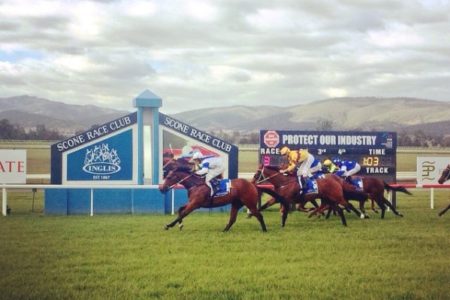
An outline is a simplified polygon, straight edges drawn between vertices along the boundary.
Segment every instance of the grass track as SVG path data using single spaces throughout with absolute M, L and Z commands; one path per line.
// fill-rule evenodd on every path
M 130 299 L 341 299 L 448 299 L 448 284 L 450 280 L 450 262 L 448 258 L 450 221 L 450 213 L 439 219 L 436 210 L 429 210 L 428 191 L 415 191 L 415 197 L 398 196 L 399 209 L 406 217 L 399 218 L 388 212 L 385 220 L 380 220 L 378 215 L 371 213 L 371 219 L 361 220 L 347 213 L 348 227 L 343 227 L 336 216 L 329 219 L 309 219 L 302 213 L 290 213 L 286 228 L 279 228 L 279 215 L 276 209 L 263 213 L 270 232 L 262 234 L 255 219 L 246 219 L 244 213 L 240 213 L 237 221 L 229 233 L 221 233 L 228 220 L 228 214 L 194 213 L 185 220 L 185 228 L 181 233 L 177 228 L 167 231 L 162 230 L 163 225 L 172 220 L 173 216 L 151 215 L 124 215 L 55 217 L 35 215 L 18 215 L 0 219 L 2 238 L 0 245 L 0 299 L 103 299 L 107 298 Z M 436 191 L 436 205 L 440 210 L 449 201 L 448 192 Z

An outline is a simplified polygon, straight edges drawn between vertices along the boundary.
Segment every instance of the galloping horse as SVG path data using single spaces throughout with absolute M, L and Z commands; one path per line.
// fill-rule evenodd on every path
M 446 181 L 450 179 L 450 163 L 443 171 L 438 181 L 439 184 L 443 184 Z M 441 211 L 438 215 L 441 216 L 447 212 L 450 208 L 450 203 L 445 209 Z
M 360 201 L 360 208 L 363 214 L 365 214 L 364 206 L 364 202 L 369 198 L 373 201 L 375 201 L 382 211 L 381 218 L 383 219 L 385 215 L 386 207 L 387 206 L 391 209 L 394 214 L 398 216 L 403 217 L 394 207 L 384 196 L 384 191 L 391 191 L 402 192 L 407 194 L 412 195 L 405 187 L 401 186 L 392 186 L 388 184 L 384 181 L 378 178 L 374 177 L 351 177 L 354 178 L 361 178 L 363 185 L 363 191 L 357 191 L 356 187 L 352 185 L 339 176 L 332 174 L 332 178 L 339 182 L 342 186 L 344 191 L 344 195 L 347 200 L 353 199 Z
M 260 194 L 257 187 L 252 183 L 244 179 L 235 179 L 231 180 L 231 188 L 228 194 L 221 196 L 217 196 L 211 199 L 209 187 L 205 183 L 204 178 L 194 174 L 191 170 L 185 167 L 179 167 L 170 171 L 167 175 L 163 183 L 159 188 L 161 192 L 165 192 L 177 184 L 182 184 L 188 191 L 188 196 L 189 200 L 187 204 L 179 208 L 178 213 L 178 217 L 172 222 L 164 226 L 166 230 L 178 223 L 182 226 L 182 220 L 190 213 L 194 210 L 203 207 L 207 208 L 224 206 L 231 203 L 230 219 L 223 231 L 228 231 L 235 222 L 237 217 L 238 210 L 244 205 L 249 209 L 259 222 L 263 231 L 267 231 L 263 217 L 257 208 L 257 204 L 260 198 Z M 261 191 L 276 197 L 280 202 L 285 203 L 284 199 L 275 193 L 268 189 L 260 189 Z
M 336 180 L 327 177 L 322 179 L 317 179 L 318 193 L 300 194 L 300 187 L 297 180 L 297 176 L 291 176 L 280 173 L 278 166 L 266 166 L 260 165 L 253 178 L 253 182 L 257 183 L 268 182 L 274 186 L 276 192 L 289 202 L 298 202 L 302 204 L 308 201 L 313 201 L 318 198 L 322 199 L 321 206 L 314 212 L 322 212 L 327 206 L 324 204 L 326 203 L 338 212 L 341 218 L 342 224 L 346 226 L 346 220 L 341 208 L 338 206 L 341 205 L 351 210 L 359 217 L 362 215 L 344 198 L 342 187 Z M 287 215 L 288 206 L 282 205 L 282 226 L 285 226 Z M 268 202 L 261 207 L 261 211 L 272 204 Z

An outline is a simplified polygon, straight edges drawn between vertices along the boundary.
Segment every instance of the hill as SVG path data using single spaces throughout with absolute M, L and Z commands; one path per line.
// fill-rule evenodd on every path
M 57 130 L 62 133 L 67 135 L 71 135 L 80 130 L 85 130 L 96 124 L 101 124 L 127 114 L 127 112 L 91 105 L 71 105 L 60 102 L 52 101 L 46 99 L 26 95 L 4 98 L 0 98 L 0 119 L 8 119 L 10 123 L 17 124 L 26 128 L 32 128 L 38 125 L 45 125 L 47 128 Z
M 434 135 L 450 135 L 450 103 L 430 100 L 411 98 L 382 98 L 368 97 L 352 98 L 348 97 L 327 99 L 309 103 L 287 107 L 273 106 L 260 106 L 252 107 L 243 105 L 202 109 L 182 112 L 172 116 L 204 131 L 228 131 L 255 132 L 261 129 L 283 129 L 314 130 L 323 129 L 324 124 L 328 125 L 327 129 L 340 130 L 385 130 L 411 133 L 420 130 L 427 134 Z M 71 135 L 78 131 L 87 129 L 96 124 L 104 123 L 124 115 L 129 112 L 90 105 L 71 105 L 31 96 L 16 96 L 18 97 L 0 98 L 0 119 L 6 118 L 12 123 L 18 124 L 26 128 L 31 128 L 41 124 L 50 129 L 55 129 L 66 135 Z
M 361 98 L 333 98 L 310 103 L 282 108 L 278 106 L 265 106 L 259 107 L 237 106 L 206 109 L 177 113 L 174 117 L 205 130 L 218 130 L 222 129 L 252 131 L 262 129 L 299 129 L 309 130 L 320 129 L 323 121 L 331 121 L 332 129 L 341 130 L 384 130 L 409 132 L 427 128 L 428 133 L 443 134 L 450 134 L 450 126 L 446 126 L 450 117 L 450 103 L 437 101 L 411 98 L 384 98 L 365 97 Z

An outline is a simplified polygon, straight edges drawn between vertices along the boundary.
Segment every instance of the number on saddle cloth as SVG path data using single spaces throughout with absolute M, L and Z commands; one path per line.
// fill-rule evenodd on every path
M 212 187 L 213 187 L 215 197 L 216 196 L 222 196 L 228 194 L 230 190 L 231 184 L 231 183 L 230 179 L 221 179 L 215 178 L 210 181 Z
M 318 193 L 318 187 L 317 182 L 315 178 L 311 177 L 306 179 L 306 183 L 303 189 L 304 194 L 317 193 Z

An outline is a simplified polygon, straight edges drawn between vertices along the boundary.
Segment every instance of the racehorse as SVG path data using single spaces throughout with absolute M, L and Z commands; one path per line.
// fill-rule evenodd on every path
M 385 215 L 386 207 L 387 206 L 391 209 L 394 214 L 398 216 L 403 217 L 395 208 L 384 196 L 384 191 L 391 191 L 402 192 L 407 194 L 412 195 L 405 187 L 401 186 L 392 186 L 388 184 L 384 181 L 378 178 L 374 177 L 362 177 L 352 176 L 353 179 L 361 178 L 363 186 L 363 191 L 358 191 L 355 186 L 354 186 L 341 177 L 336 175 L 332 174 L 332 178 L 339 182 L 342 186 L 344 191 L 344 195 L 347 200 L 353 199 L 358 200 L 360 204 L 360 208 L 363 214 L 365 214 L 364 203 L 369 198 L 373 201 L 375 201 L 382 211 L 381 218 L 383 219 Z
M 284 199 L 269 189 L 262 188 L 258 189 L 255 185 L 247 180 L 238 178 L 231 180 L 231 188 L 229 193 L 222 196 L 216 196 L 210 199 L 210 189 L 205 183 L 204 179 L 194 173 L 188 168 L 181 166 L 170 171 L 167 175 L 163 183 L 159 188 L 161 192 L 165 192 L 177 184 L 182 184 L 188 191 L 188 203 L 178 209 L 178 217 L 172 222 L 164 226 L 166 230 L 172 227 L 179 222 L 181 229 L 183 219 L 194 210 L 203 207 L 210 208 L 223 206 L 231 203 L 230 219 L 223 231 L 228 231 L 235 222 L 237 218 L 237 214 L 240 208 L 245 205 L 258 220 L 264 233 L 267 229 L 262 215 L 256 207 L 261 195 L 259 191 L 267 193 L 274 197 L 282 203 L 285 203 Z
M 327 204 L 338 212 L 341 218 L 342 223 L 345 227 L 347 225 L 345 217 L 339 204 L 352 211 L 359 217 L 362 215 L 344 198 L 342 187 L 338 182 L 333 179 L 327 177 L 321 179 L 317 179 L 318 191 L 317 193 L 307 193 L 309 194 L 300 193 L 300 186 L 297 180 L 297 176 L 287 175 L 280 173 L 280 168 L 277 166 L 265 166 L 261 164 L 253 177 L 253 182 L 257 183 L 268 182 L 272 184 L 275 188 L 275 191 L 290 203 L 299 203 L 303 204 L 309 201 L 314 201 L 318 198 L 322 198 L 322 202 L 319 208 L 316 208 L 312 214 L 321 213 L 328 206 L 324 205 Z M 286 222 L 288 206 L 282 206 L 282 225 L 284 228 Z M 261 207 L 261 211 L 272 204 L 268 202 Z
M 450 179 L 450 163 L 443 171 L 438 181 L 439 184 L 443 184 L 445 182 Z M 450 208 L 450 203 L 445 209 L 441 211 L 438 215 L 441 216 L 447 212 Z

